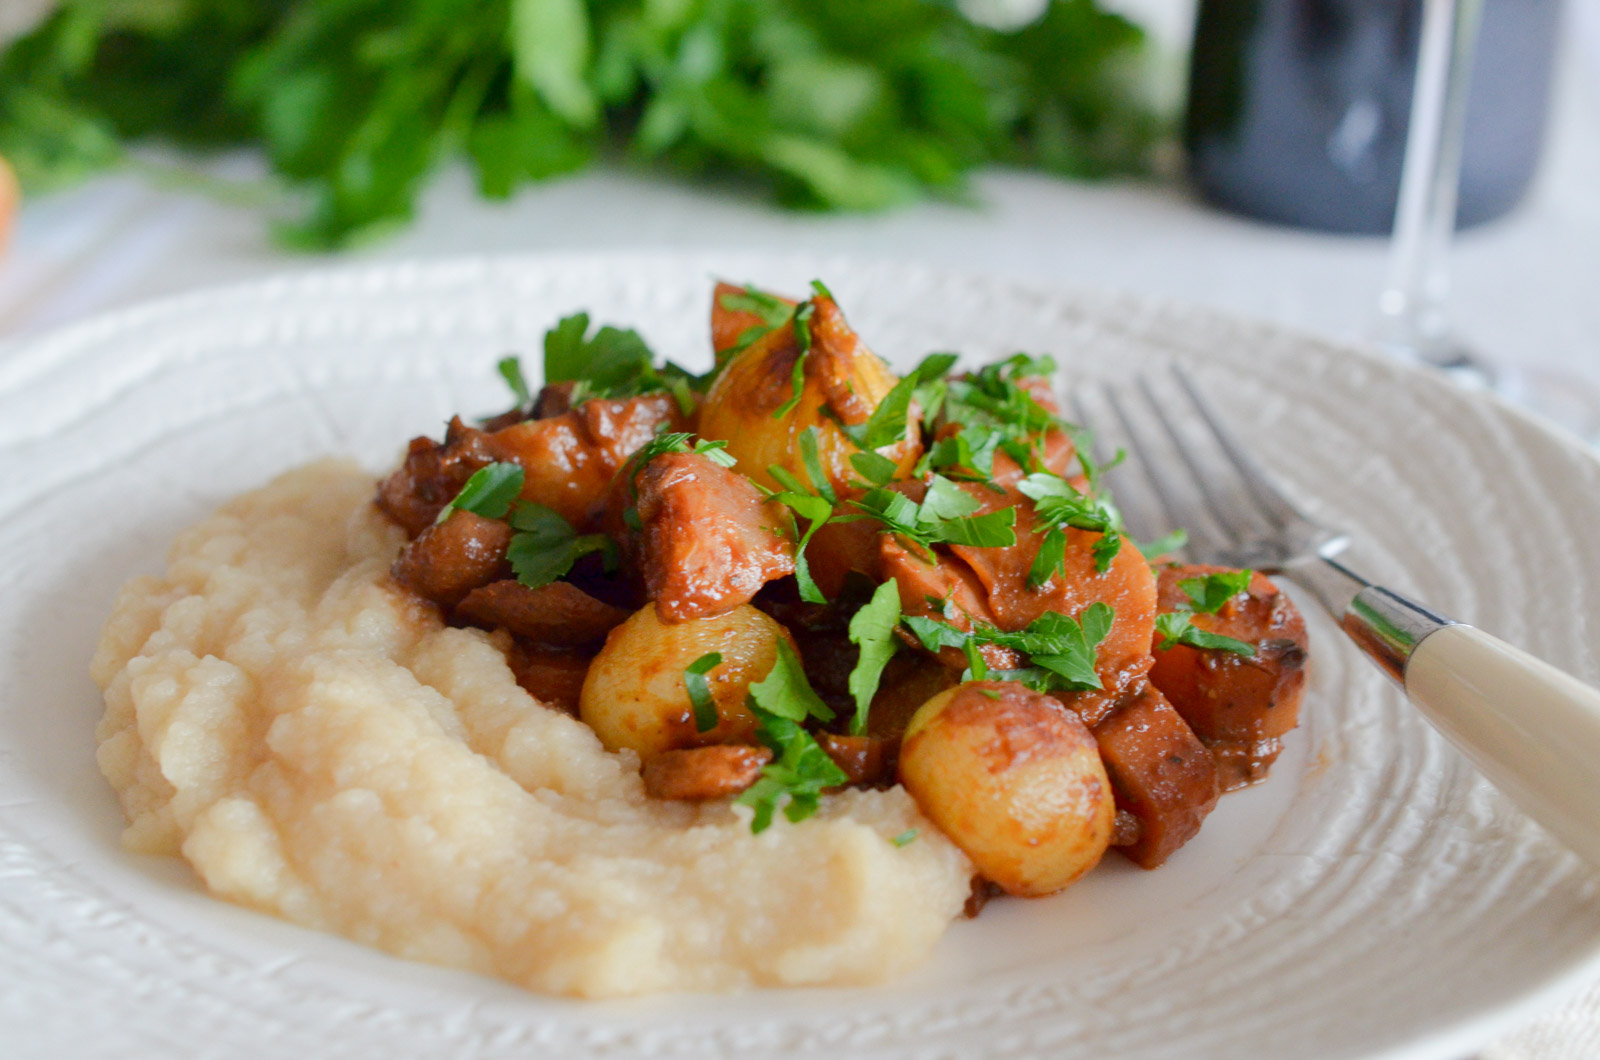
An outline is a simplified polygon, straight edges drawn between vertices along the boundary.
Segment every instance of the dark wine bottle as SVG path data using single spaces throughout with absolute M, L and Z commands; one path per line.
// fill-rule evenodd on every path
M 1332 231 L 1386 233 L 1392 228 L 1406 140 L 1423 0 L 1200 0 L 1195 33 L 1186 132 L 1190 174 L 1204 197 L 1227 209 L 1274 222 Z M 1480 223 L 1506 213 L 1524 196 L 1542 151 L 1561 0 L 1486 0 L 1469 93 L 1457 220 L 1458 228 Z

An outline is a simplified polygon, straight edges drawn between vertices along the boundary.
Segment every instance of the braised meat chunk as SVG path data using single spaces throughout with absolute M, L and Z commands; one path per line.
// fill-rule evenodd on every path
M 642 772 L 646 793 L 656 799 L 687 801 L 705 801 L 738 794 L 751 786 L 759 778 L 762 767 L 772 759 L 771 751 L 763 747 L 729 744 L 664 751 L 643 763 Z
M 683 419 L 671 395 L 658 393 L 623 399 L 594 399 L 553 417 L 514 424 L 489 437 L 497 459 L 517 462 L 526 473 L 520 498 L 553 509 L 577 529 L 593 528 L 600 521 L 613 477 L 632 454 L 660 431 L 679 429 Z
M 491 629 L 503 627 L 513 634 L 547 645 L 575 646 L 597 642 L 628 617 L 628 612 L 596 599 L 571 583 L 555 582 L 536 588 L 530 588 L 513 579 L 502 579 L 472 590 L 455 609 L 454 616 L 457 620 Z
M 693 452 L 664 454 L 650 461 L 637 475 L 637 511 L 641 528 L 639 558 L 647 588 L 661 616 L 670 622 L 720 615 L 748 602 L 767 581 L 794 573 L 794 545 L 783 530 L 784 518 L 780 506 L 765 500 L 747 478 Z
M 1291 600 L 1269 578 L 1255 572 L 1246 589 L 1212 613 L 1192 613 L 1190 623 L 1206 632 L 1233 638 L 1254 650 L 1252 655 L 1179 643 L 1155 650 L 1151 679 L 1216 757 L 1225 792 L 1262 780 L 1281 749 L 1281 738 L 1296 726 L 1305 687 L 1308 640 L 1304 620 Z M 1193 603 L 1181 583 L 1228 571 L 1220 566 L 1172 565 L 1159 573 L 1159 608 L 1164 614 L 1187 609 Z
M 444 443 L 437 443 L 426 437 L 414 438 L 409 445 L 406 457 L 400 468 L 380 482 L 376 499 L 378 506 L 414 537 L 427 530 L 475 471 L 500 459 L 485 432 L 468 427 L 456 416 L 450 421 Z
M 485 518 L 469 511 L 455 510 L 442 522 L 428 527 L 401 551 L 391 570 L 395 581 L 424 597 L 447 608 L 453 607 L 474 590 L 501 578 L 507 567 L 506 554 L 512 535 L 510 526 L 502 521 Z
M 1092 729 L 1115 794 L 1117 809 L 1128 813 L 1138 823 L 1137 836 L 1118 849 L 1143 868 L 1156 868 L 1196 834 L 1220 795 L 1216 766 L 1211 754 L 1153 684 L 1141 681 Z

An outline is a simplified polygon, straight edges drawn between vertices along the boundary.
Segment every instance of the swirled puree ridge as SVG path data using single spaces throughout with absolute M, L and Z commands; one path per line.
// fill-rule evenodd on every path
M 816 816 L 751 834 L 750 810 L 726 800 L 694 804 L 647 798 L 633 751 L 606 752 L 590 727 L 523 691 L 506 663 L 504 635 L 447 626 L 435 608 L 396 587 L 388 573 L 407 536 L 372 505 L 373 477 L 347 462 L 323 462 L 293 471 L 230 502 L 175 541 L 165 574 L 129 583 L 117 600 L 91 668 L 107 699 L 97 758 L 127 813 L 125 844 L 135 851 L 183 856 L 216 895 L 410 958 L 502 976 L 533 990 L 595 998 L 671 990 L 727 990 L 754 985 L 867 984 L 891 978 L 923 959 L 964 904 L 973 870 L 966 857 L 923 818 L 903 787 L 826 795 Z M 894 844 L 912 828 L 918 841 Z

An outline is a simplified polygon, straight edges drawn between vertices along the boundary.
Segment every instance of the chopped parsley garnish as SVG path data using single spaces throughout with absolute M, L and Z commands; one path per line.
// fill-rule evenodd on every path
M 806 554 L 806 548 L 814 534 L 831 519 L 837 496 L 821 466 L 818 448 L 818 433 L 816 427 L 808 427 L 799 440 L 803 466 L 812 484 L 808 487 L 782 465 L 770 465 L 767 472 L 785 489 L 773 495 L 773 499 L 786 506 L 795 514 L 810 523 L 802 535 L 796 535 L 795 574 L 801 598 L 810 603 L 826 603 L 827 599 L 812 579 Z
M 898 584 L 892 580 L 880 584 L 869 601 L 852 616 L 848 628 L 848 639 L 860 649 L 859 658 L 848 679 L 848 689 L 854 700 L 856 709 L 850 727 L 851 734 L 860 735 L 865 732 L 871 702 L 878 688 L 883 670 L 898 648 L 899 641 L 895 633 L 901 614 Z
M 513 393 L 517 407 L 521 408 L 531 403 L 533 396 L 526 382 L 519 357 L 510 355 L 501 359 L 497 364 L 497 370 Z
M 1253 573 L 1250 569 L 1210 573 L 1202 577 L 1187 578 L 1179 581 L 1179 587 L 1189 596 L 1193 611 L 1200 613 L 1216 613 L 1249 586 Z
M 644 372 L 653 374 L 653 353 L 636 331 L 605 325 L 589 336 L 590 319 L 587 313 L 581 312 L 564 318 L 546 333 L 544 341 L 544 374 L 546 383 L 570 381 L 584 382 L 597 391 L 608 391 L 636 383 Z
M 771 418 L 780 419 L 788 415 L 800 402 L 804 386 L 804 372 L 813 341 L 810 325 L 810 320 L 814 313 L 814 304 L 808 301 L 800 305 L 794 310 L 792 324 L 799 351 L 791 372 L 791 397 L 774 411 Z
M 825 498 L 808 493 L 786 490 L 774 495 L 774 499 L 788 507 L 794 514 L 810 523 L 803 534 L 797 538 L 795 550 L 795 575 L 800 596 L 807 603 L 827 603 L 827 599 L 813 579 L 806 556 L 806 548 L 815 533 L 828 522 L 833 512 L 833 507 Z
M 837 495 L 821 465 L 819 446 L 819 434 L 816 427 L 809 427 L 800 435 L 799 444 L 803 466 L 811 482 L 813 490 L 833 504 L 837 503 Z
M 464 510 L 491 519 L 503 519 L 520 493 L 525 479 L 524 469 L 515 462 L 496 462 L 488 465 L 474 472 L 454 498 L 443 508 L 436 519 L 437 524 L 444 522 L 454 510 Z
M 1091 548 L 1097 571 L 1104 574 L 1121 547 L 1121 517 L 1114 505 L 1106 497 L 1078 491 L 1063 477 L 1047 472 L 1036 472 L 1021 479 L 1018 490 L 1034 501 L 1035 513 L 1044 530 L 1045 539 L 1029 575 L 1029 588 L 1037 588 L 1047 582 L 1064 563 L 1067 527 L 1096 532 L 1102 535 Z
M 732 468 L 738 460 L 725 450 L 728 443 L 724 440 L 705 440 L 693 441 L 695 435 L 685 432 L 665 432 L 658 434 L 628 458 L 626 469 L 630 503 L 623 513 L 623 522 L 631 529 L 637 531 L 642 529 L 637 509 L 638 493 L 637 477 L 649 463 L 658 456 L 678 452 L 698 454 L 725 468 Z
M 703 733 L 713 730 L 719 722 L 719 714 L 706 675 L 723 661 L 721 653 L 711 652 L 700 657 L 684 669 L 684 682 L 692 705 L 697 731 Z
M 694 409 L 693 392 L 704 387 L 707 381 L 668 361 L 658 370 L 651 350 L 636 331 L 605 325 L 589 336 L 590 317 L 583 311 L 561 319 L 544 337 L 544 382 L 576 382 L 570 401 L 575 406 L 593 398 L 623 398 L 664 391 L 672 395 L 682 412 L 687 415 Z
M 1199 649 L 1228 651 L 1247 657 L 1255 656 L 1255 648 L 1245 641 L 1200 629 L 1191 623 L 1194 613 L 1217 613 L 1236 596 L 1247 589 L 1253 572 L 1247 569 L 1209 574 L 1202 577 L 1181 579 L 1178 585 L 1189 598 L 1188 603 L 1176 611 L 1157 615 L 1156 631 L 1160 639 L 1157 650 L 1167 650 L 1176 644 L 1185 644 Z
M 973 622 L 971 631 L 962 631 L 945 622 L 921 616 L 908 616 L 902 621 L 929 651 L 955 646 L 967 654 L 973 680 L 982 680 L 985 676 L 1022 682 L 1040 691 L 1078 691 L 1103 687 L 1095 669 L 1098 646 L 1109 632 L 1116 613 L 1107 603 L 1096 601 L 1083 610 L 1077 619 L 1054 612 L 1047 612 L 1020 631 L 1003 631 L 987 623 Z M 1028 656 L 1030 666 L 1022 670 L 989 672 L 978 651 L 984 644 L 1009 648 Z
M 781 806 L 787 819 L 795 823 L 815 814 L 822 790 L 848 782 L 846 775 L 802 726 L 807 719 L 830 720 L 835 716 L 810 687 L 798 658 L 785 638 L 778 638 L 778 656 L 767 677 L 749 687 L 749 705 L 758 720 L 757 738 L 774 752 L 775 760 L 763 768 L 761 778 L 736 801 L 753 809 L 752 832 L 757 834 L 769 827 L 775 812 Z
M 917 395 L 918 389 L 930 381 L 939 379 L 955 360 L 954 355 L 936 354 L 924 359 L 913 371 L 902 378 L 880 401 L 868 419 L 863 424 L 839 426 L 860 450 L 871 451 L 903 441 L 907 435 L 910 405 Z
M 780 637 L 777 642 L 777 657 L 772 668 L 763 680 L 750 685 L 749 690 L 753 705 L 767 713 L 801 723 L 811 717 L 822 721 L 832 721 L 835 715 L 810 686 L 798 656 L 786 638 Z
M 950 477 L 985 482 L 992 476 L 995 455 L 1002 450 L 1008 452 L 1020 466 L 1027 467 L 1031 459 L 1031 451 L 1026 443 L 1011 438 L 1003 431 L 981 426 L 970 426 L 950 435 L 935 440 L 928 448 L 914 470 L 919 476 L 930 470 L 940 471 Z
M 872 451 L 862 451 L 850 455 L 851 466 L 871 485 L 882 486 L 893 480 L 898 469 L 898 465 L 894 460 Z
M 916 827 L 912 827 L 889 840 L 897 848 L 903 848 L 912 842 L 918 837 L 919 831 Z
M 1157 645 L 1157 650 L 1167 650 L 1176 644 L 1185 644 L 1199 649 L 1228 651 L 1247 657 L 1254 656 L 1255 650 L 1253 646 L 1241 640 L 1202 630 L 1192 624 L 1192 613 L 1185 611 L 1158 614 L 1155 625 L 1156 632 L 1161 639 Z
M 923 423 L 931 429 L 938 413 L 943 404 L 948 388 L 947 376 L 959 359 L 956 353 L 941 352 L 928 355 L 919 364 L 913 373 L 919 381 L 912 395 L 922 409 Z
M 1014 528 L 1016 512 L 1011 508 L 1004 508 L 979 516 L 972 515 L 983 505 L 944 476 L 933 475 L 921 504 L 902 493 L 882 486 L 871 488 L 859 498 L 849 502 L 852 507 L 883 524 L 887 529 L 912 543 L 928 556 L 934 544 L 944 543 L 983 547 L 1006 547 L 1016 544 Z
M 745 312 L 760 317 L 768 330 L 776 327 L 788 320 L 794 308 L 783 299 L 747 284 L 741 292 L 732 292 L 721 295 L 719 301 L 722 308 L 730 312 Z
M 1019 353 L 1004 361 L 986 366 L 964 378 L 949 380 L 945 390 L 945 417 L 966 427 L 979 426 L 1000 429 L 1015 440 L 1027 440 L 1054 427 L 1064 427 L 1063 422 L 1037 402 L 1019 382 L 1022 378 L 1048 376 L 1055 371 L 1055 362 L 1049 357 L 1035 358 Z
M 526 501 L 518 501 L 511 510 L 510 523 L 514 531 L 507 554 L 518 581 L 529 588 L 540 588 L 566 575 L 579 558 L 597 551 L 604 556 L 607 570 L 614 569 L 618 560 L 616 544 L 605 534 L 578 535 L 573 528 L 559 513 L 545 506 Z

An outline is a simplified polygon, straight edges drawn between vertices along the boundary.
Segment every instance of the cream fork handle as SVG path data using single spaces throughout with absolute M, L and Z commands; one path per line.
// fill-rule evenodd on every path
M 1600 691 L 1523 651 L 1469 625 L 1449 623 L 1427 634 L 1414 646 L 1402 672 L 1405 691 L 1428 719 L 1519 807 L 1591 864 L 1600 866 Z

